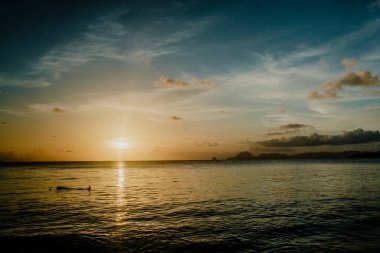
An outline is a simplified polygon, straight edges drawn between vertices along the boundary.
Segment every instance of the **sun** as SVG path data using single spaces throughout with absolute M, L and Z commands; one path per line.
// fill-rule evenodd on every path
M 118 139 L 114 141 L 114 147 L 117 149 L 121 150 L 125 149 L 129 146 L 127 141 L 123 139 Z

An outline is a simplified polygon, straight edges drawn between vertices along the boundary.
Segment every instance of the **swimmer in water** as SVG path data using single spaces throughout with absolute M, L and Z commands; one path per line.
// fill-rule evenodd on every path
M 56 189 L 57 191 L 66 190 L 86 190 L 91 191 L 91 186 L 90 186 L 87 188 L 74 188 L 61 186 L 57 186 Z M 52 187 L 50 187 L 49 190 L 52 190 Z

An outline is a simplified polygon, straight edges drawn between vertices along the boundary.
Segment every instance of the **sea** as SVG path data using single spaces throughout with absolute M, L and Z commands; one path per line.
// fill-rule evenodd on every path
M 125 162 L 65 162 L 43 163 L 0 163 L 0 252 L 202 252 L 380 252 L 380 160 L 285 160 L 272 161 L 177 161 Z M 56 186 L 63 186 L 70 189 L 56 190 Z

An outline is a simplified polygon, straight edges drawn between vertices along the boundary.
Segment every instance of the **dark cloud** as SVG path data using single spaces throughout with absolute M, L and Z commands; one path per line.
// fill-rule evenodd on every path
M 321 93 L 315 90 L 310 92 L 307 96 L 308 99 L 334 99 L 341 98 L 337 94 L 337 92 L 347 86 L 350 87 L 365 87 L 363 88 L 374 86 L 380 86 L 380 81 L 378 77 L 369 71 L 365 70 L 354 72 L 349 72 L 345 74 L 337 80 L 329 81 L 323 84 L 323 92 Z
M 6 125 L 8 123 L 4 121 L 1 121 L 2 126 L 3 125 Z
M 159 87 L 174 88 L 199 88 L 203 89 L 212 88 L 213 84 L 212 80 L 208 79 L 199 79 L 193 78 L 191 83 L 183 80 L 175 79 L 170 78 L 165 76 L 161 76 L 155 83 L 155 85 Z
M 290 124 L 283 125 L 278 128 L 284 130 L 292 129 L 296 129 L 309 128 L 313 128 L 313 126 L 304 124 L 294 123 L 288 123 Z
M 348 131 L 340 135 L 320 135 L 316 133 L 309 136 L 296 136 L 288 138 L 274 139 L 258 142 L 258 144 L 268 147 L 293 147 L 310 146 L 333 145 L 340 145 L 355 144 L 368 143 L 378 141 L 380 141 L 380 131 L 366 131 L 362 129 L 356 129 L 358 130 Z
M 278 136 L 283 135 L 289 133 L 287 132 L 270 132 L 265 135 L 267 136 Z
M 10 151 L 11 152 L 0 152 L 0 162 L 4 162 L 19 161 L 21 160 L 20 157 L 18 157 L 15 153 Z
M 269 153 L 274 153 L 279 152 L 279 148 L 277 147 L 273 147 L 260 145 L 257 141 L 248 140 L 247 138 L 247 140 L 237 143 L 240 145 L 244 147 L 244 149 L 245 149 L 249 150 L 252 154 Z M 285 149 L 281 149 L 281 153 L 294 153 L 296 148 L 292 147 L 288 147 Z
M 59 107 L 54 107 L 51 111 L 55 113 L 61 113 L 65 112 L 65 110 Z
M 208 146 L 209 147 L 214 147 L 219 146 L 219 143 L 217 142 L 205 142 L 204 144 Z
M 195 142 L 196 147 L 207 147 L 212 148 L 216 147 L 220 145 L 218 142 L 208 141 L 204 141 L 202 142 Z
M 310 129 L 314 128 L 313 126 L 304 124 L 296 123 L 288 123 L 290 124 L 283 125 L 273 129 L 271 130 L 275 130 L 273 132 L 269 132 L 266 136 L 278 136 L 287 134 L 291 134 L 299 132 L 302 129 Z
M 171 116 L 171 119 L 174 120 L 181 120 L 183 119 L 177 116 Z
M 12 151 L 6 152 L 0 152 L 0 162 L 14 162 L 33 161 L 42 161 L 51 160 L 51 157 L 42 149 L 38 149 L 27 153 L 16 153 Z
M 65 152 L 69 153 L 73 152 L 73 150 L 65 150 Z
M 375 10 L 380 8 L 380 0 L 376 0 L 371 4 L 369 5 L 370 9 Z

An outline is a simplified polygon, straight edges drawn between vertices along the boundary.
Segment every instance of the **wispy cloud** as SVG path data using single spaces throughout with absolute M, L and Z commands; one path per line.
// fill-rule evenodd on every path
M 121 15 L 120 11 L 102 17 L 95 23 L 88 26 L 87 32 L 80 37 L 74 39 L 68 43 L 59 45 L 41 57 L 37 63 L 33 65 L 34 74 L 47 76 L 52 79 L 60 79 L 63 73 L 66 73 L 86 64 L 102 59 L 111 59 L 121 61 L 125 61 L 125 55 L 122 49 L 117 46 L 120 41 L 128 34 L 124 26 L 116 21 L 117 17 Z
M 46 87 L 50 85 L 50 82 L 47 81 L 42 79 L 8 79 L 0 78 L 0 87 L 11 86 L 16 87 L 35 88 Z
M 380 7 L 380 0 L 376 0 L 368 6 L 370 7 L 368 8 L 375 10 L 375 9 L 379 9 Z
M 380 29 L 380 18 L 377 18 L 366 23 L 361 27 L 358 29 L 338 38 L 328 43 L 330 50 L 343 49 L 347 48 L 349 46 L 356 45 L 360 42 L 365 41 L 374 36 L 377 35 Z
M 0 108 L 0 112 L 3 113 L 10 115 L 17 116 L 27 116 L 28 114 L 26 112 L 19 110 L 12 109 L 6 108 Z
M 136 64 L 149 65 L 155 58 L 165 55 L 174 54 L 178 51 L 179 47 L 178 43 L 184 40 L 195 36 L 201 33 L 215 21 L 211 19 L 201 19 L 183 22 L 179 22 L 175 16 L 157 17 L 157 20 L 148 20 L 140 24 L 132 24 L 124 21 L 123 18 L 128 17 L 128 12 L 121 10 L 117 10 L 101 17 L 91 24 L 83 34 L 71 40 L 67 43 L 61 44 L 56 46 L 38 59 L 35 63 L 31 64 L 31 70 L 25 76 L 33 76 L 33 78 L 23 79 L 0 79 L 0 86 L 46 87 L 62 79 L 64 74 L 70 73 L 85 65 L 101 62 L 108 60 L 120 62 L 127 64 Z
M 41 113 L 54 113 L 59 114 L 68 112 L 67 107 L 65 106 L 60 106 L 49 104 L 30 104 L 27 108 L 26 114 L 27 113 L 33 115 Z

